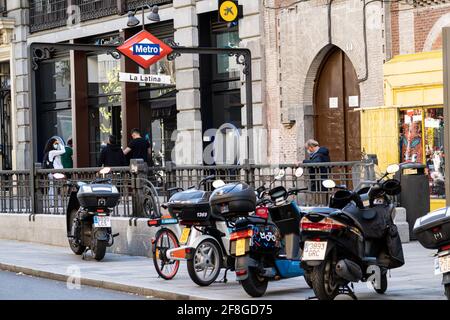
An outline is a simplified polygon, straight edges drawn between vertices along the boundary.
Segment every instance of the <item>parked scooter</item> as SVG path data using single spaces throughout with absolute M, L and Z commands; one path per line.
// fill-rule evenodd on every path
M 438 250 L 435 262 L 435 274 L 438 275 L 442 274 L 443 276 L 442 284 L 444 285 L 444 292 L 448 300 L 450 300 L 450 208 L 446 207 L 432 212 L 416 220 L 413 231 L 419 241 L 425 248 L 430 249 Z
M 337 190 L 331 198 L 329 208 L 316 208 L 305 214 L 300 223 L 303 249 L 302 267 L 311 273 L 312 286 L 316 297 L 320 300 L 333 300 L 337 294 L 345 293 L 357 299 L 348 284 L 353 282 L 370 281 L 373 285 L 377 293 L 382 294 L 387 290 L 387 273 L 389 269 L 398 268 L 404 264 L 404 260 L 402 246 L 398 231 L 393 221 L 394 217 L 395 207 L 390 197 L 397 195 L 402 191 L 399 181 L 385 178 L 399 170 L 399 165 L 391 165 L 383 176 L 376 181 L 364 181 L 369 186 L 362 189 L 357 192 L 348 190 L 345 186 L 337 186 L 333 180 L 327 180 L 323 182 L 324 187 Z
M 66 212 L 66 216 L 67 236 L 71 250 L 77 255 L 82 255 L 85 260 L 86 254 L 90 249 L 96 261 L 103 260 L 106 252 L 106 248 L 113 245 L 114 239 L 120 233 L 112 234 L 110 214 L 112 209 L 118 205 L 120 196 L 116 187 L 112 185 L 110 178 L 103 178 L 112 170 L 109 168 L 103 168 L 99 173 L 104 177 L 96 179 L 90 183 L 68 181 L 67 184 L 70 189 L 70 194 Z M 57 179 L 64 179 L 65 175 L 57 173 L 53 175 Z
M 291 196 L 307 190 L 307 188 L 298 188 L 287 190 L 282 185 L 270 189 L 274 182 L 283 178 L 285 174 L 285 170 L 280 170 L 267 190 L 258 190 L 268 195 L 258 200 L 255 215 L 241 215 L 239 219 L 235 219 L 233 232 L 231 236 L 230 250 L 232 255 L 236 257 L 235 271 L 238 280 L 249 295 L 253 297 L 259 297 L 265 294 L 269 281 L 304 276 L 304 272 L 300 265 L 300 259 L 301 255 L 299 225 L 302 214 L 295 201 L 289 200 Z M 303 168 L 298 168 L 295 172 L 295 177 L 303 176 Z
M 174 277 L 179 265 L 179 261 L 186 260 L 189 275 L 194 282 L 201 286 L 207 286 L 215 282 L 222 268 L 229 269 L 234 267 L 234 261 L 229 254 L 229 238 L 230 232 L 224 218 L 217 214 L 211 209 L 210 198 L 218 189 L 231 188 L 240 188 L 252 193 L 255 198 L 254 191 L 245 184 L 238 183 L 226 185 L 222 180 L 214 180 L 215 176 L 211 175 L 201 180 L 198 185 L 187 190 L 179 189 L 173 191 L 177 191 L 164 206 L 170 213 L 171 219 L 175 219 L 183 228 L 179 241 L 173 232 L 166 228 L 159 230 L 153 242 L 154 264 L 159 274 L 165 279 L 170 279 Z M 148 220 L 149 226 L 167 225 L 172 222 L 169 218 Z M 211 182 L 215 192 L 203 190 L 207 182 Z M 224 282 L 227 281 L 225 272 Z

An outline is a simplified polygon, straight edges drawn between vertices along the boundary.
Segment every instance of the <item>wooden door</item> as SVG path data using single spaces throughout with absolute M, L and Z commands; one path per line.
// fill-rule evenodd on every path
M 360 96 L 359 91 L 359 86 L 356 73 L 351 62 L 342 50 L 335 48 L 327 56 L 324 60 L 315 83 L 314 98 L 315 120 L 315 137 L 322 146 L 326 146 L 330 151 L 330 156 L 332 161 L 352 161 L 361 159 L 360 116 L 359 111 L 356 110 L 359 105 Z

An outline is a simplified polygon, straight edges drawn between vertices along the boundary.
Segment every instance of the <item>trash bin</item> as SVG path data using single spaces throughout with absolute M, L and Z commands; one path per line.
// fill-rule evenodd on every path
M 401 184 L 402 190 L 401 194 L 398 197 L 398 201 L 400 206 L 405 208 L 410 231 L 410 240 L 417 240 L 413 232 L 413 228 L 416 220 L 425 215 L 430 211 L 430 196 L 428 176 L 425 171 L 426 165 L 418 163 L 405 163 L 400 165 L 400 169 L 396 174 L 395 178 L 399 180 Z

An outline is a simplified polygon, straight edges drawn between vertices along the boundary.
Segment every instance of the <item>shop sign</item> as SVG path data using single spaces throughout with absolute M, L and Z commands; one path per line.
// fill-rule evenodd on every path
M 124 82 L 142 83 L 155 84 L 172 84 L 171 77 L 166 75 L 157 75 L 145 74 L 131 73 L 127 73 L 119 72 L 119 81 Z
M 139 65 L 145 69 L 149 68 L 150 66 L 166 56 L 171 53 L 173 49 L 147 31 L 143 30 L 142 31 L 130 38 L 122 45 L 116 49 L 120 52 L 131 59 Z

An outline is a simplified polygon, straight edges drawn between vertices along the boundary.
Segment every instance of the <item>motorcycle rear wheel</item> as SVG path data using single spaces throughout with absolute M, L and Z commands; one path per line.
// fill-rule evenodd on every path
M 450 300 L 450 284 L 446 284 L 445 287 L 445 294 L 448 300 Z
M 187 261 L 187 266 L 188 272 L 190 277 L 193 282 L 200 286 L 208 286 L 216 280 L 220 273 L 222 266 L 222 253 L 221 249 L 219 245 L 216 241 L 210 239 L 206 239 L 199 244 L 195 250 L 193 258 Z
M 179 247 L 179 243 L 177 238 L 173 231 L 166 228 L 162 228 L 156 234 L 153 246 L 153 262 L 156 270 L 159 276 L 165 280 L 170 280 L 174 278 L 177 273 L 179 268 L 180 262 L 179 260 L 170 260 L 163 256 L 167 250 L 177 248 Z
M 335 281 L 335 276 L 331 259 L 327 258 L 320 265 L 313 268 L 311 275 L 311 279 L 313 290 L 316 296 L 320 300 L 332 300 L 338 295 L 339 291 L 339 285 Z
M 246 293 L 252 297 L 260 297 L 264 295 L 267 289 L 268 285 L 268 279 L 264 277 L 259 276 L 257 268 L 249 267 L 248 272 L 248 277 L 244 280 L 241 281 L 241 284 L 244 289 Z
M 309 287 L 310 288 L 312 288 L 311 271 L 305 271 L 303 276 L 305 281 Z
M 93 245 L 91 249 L 93 253 L 94 257 L 95 260 L 100 261 L 103 259 L 106 253 L 106 249 L 108 244 L 108 241 L 100 240 L 96 240 L 96 238 L 93 242 Z

